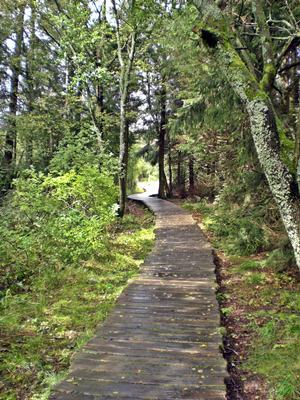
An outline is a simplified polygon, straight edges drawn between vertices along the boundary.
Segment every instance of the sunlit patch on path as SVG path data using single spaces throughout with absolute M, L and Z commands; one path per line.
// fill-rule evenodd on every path
M 215 294 L 215 282 L 214 267 L 210 246 L 190 215 L 172 203 L 142 194 L 131 198 L 142 201 L 156 213 L 156 246 L 143 265 L 140 276 L 131 283 L 120 297 L 115 308 L 105 322 L 98 329 L 95 336 L 74 358 L 69 376 L 55 388 L 55 392 L 50 396 L 51 400 L 144 399 L 151 400 L 168 400 L 183 399 L 216 400 L 225 399 L 226 364 L 220 352 L 221 337 L 218 331 L 219 323 L 219 312 Z

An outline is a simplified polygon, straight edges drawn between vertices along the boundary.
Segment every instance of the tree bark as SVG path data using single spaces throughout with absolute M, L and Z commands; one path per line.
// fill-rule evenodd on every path
M 124 215 L 126 205 L 127 183 L 128 158 L 129 148 L 129 124 L 127 120 L 125 120 L 124 135 L 123 139 L 122 140 L 122 148 L 120 148 L 120 165 L 122 165 L 122 174 L 120 173 L 119 181 L 120 189 L 120 216 Z M 121 147 L 121 142 L 120 145 Z M 122 205 L 122 210 L 121 208 Z
M 35 4 L 32 0 L 30 3 L 31 12 L 30 21 L 30 33 L 29 46 L 27 50 L 26 59 L 26 72 L 27 94 L 27 106 L 29 114 L 34 111 L 34 101 L 37 96 L 37 90 L 35 82 L 34 74 L 36 66 L 35 64 L 36 62 L 36 49 L 37 41 L 35 23 L 36 25 L 36 13 Z M 27 167 L 31 166 L 33 162 L 33 140 L 31 136 L 26 137 L 25 150 L 25 159 Z
M 20 8 L 16 21 L 16 39 L 14 53 L 13 52 L 11 71 L 12 72 L 9 105 L 9 123 L 5 139 L 5 146 L 3 162 L 3 169 L 5 174 L 4 183 L 5 188 L 9 188 L 15 172 L 17 152 L 17 131 L 16 120 L 18 103 L 19 87 L 19 82 L 21 66 L 21 59 L 24 37 L 24 25 L 25 7 L 23 4 Z
M 192 195 L 194 195 L 195 191 L 195 182 L 194 165 L 194 158 L 192 157 L 190 157 L 189 162 L 189 193 Z
M 295 181 L 285 164 L 281 161 L 280 152 L 280 142 L 272 105 L 268 93 L 269 85 L 272 79 L 272 71 L 264 71 L 271 74 L 268 78 L 264 75 L 261 82 L 257 82 L 256 77 L 252 75 L 231 43 L 229 38 L 232 34 L 229 22 L 224 25 L 224 15 L 213 0 L 193 0 L 201 14 L 205 16 L 205 23 L 200 30 L 202 39 L 211 53 L 215 61 L 229 81 L 233 89 L 244 104 L 249 116 L 251 125 L 251 132 L 259 159 L 268 182 L 270 189 L 277 204 L 284 225 L 293 249 L 297 265 L 300 270 L 300 208 L 299 193 L 295 188 Z
M 170 136 L 168 134 L 168 164 L 169 182 L 169 197 L 172 197 L 173 193 L 173 181 L 172 164 L 172 148 Z
M 158 198 L 167 198 L 167 185 L 165 173 L 164 168 L 165 146 L 166 130 L 166 122 L 167 124 L 166 115 L 166 86 L 163 78 L 162 83 L 160 97 L 160 108 L 161 106 L 160 115 L 159 138 L 159 183 Z
M 295 146 L 295 162 L 297 173 L 297 178 L 298 190 L 300 193 L 300 107 L 298 107 L 298 114 L 296 131 Z
M 126 110 L 129 91 L 129 83 L 135 55 L 136 45 L 136 30 L 134 28 L 129 37 L 126 45 L 127 55 L 126 60 L 123 53 L 123 46 L 121 42 L 120 29 L 120 22 L 115 0 L 112 0 L 112 5 L 116 23 L 116 32 L 118 52 L 118 58 L 121 70 L 119 83 L 120 99 L 120 134 L 119 157 L 119 213 L 120 217 L 124 216 L 126 204 L 127 180 L 128 154 L 128 130 L 126 126 Z M 130 6 L 134 7 L 135 3 L 133 0 Z

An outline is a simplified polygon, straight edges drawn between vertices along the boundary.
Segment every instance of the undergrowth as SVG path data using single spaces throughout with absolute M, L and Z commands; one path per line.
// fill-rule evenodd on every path
M 1 259 L 0 344 L 1 348 L 0 371 L 0 400 L 42 400 L 48 398 L 50 387 L 63 377 L 69 365 L 71 355 L 90 338 L 97 324 L 104 319 L 130 278 L 138 272 L 139 266 L 151 248 L 154 239 L 152 214 L 139 209 L 120 220 L 115 219 L 115 187 L 109 175 L 101 174 L 95 169 L 89 167 L 78 172 L 68 172 L 58 176 L 42 176 L 31 172 L 29 177 L 18 179 L 14 193 L 4 208 L 1 229 L 8 241 L 0 245 Z
M 229 361 L 243 388 L 241 394 L 243 399 L 298 400 L 300 395 L 300 284 L 292 252 L 283 229 L 274 214 L 270 217 L 270 210 L 263 211 L 261 207 L 253 202 L 238 206 L 222 200 L 212 205 L 204 200 L 196 203 L 186 202 L 183 206 L 192 211 L 207 233 L 213 244 L 219 251 L 221 263 L 221 288 L 218 296 L 226 328 L 226 340 L 229 344 Z

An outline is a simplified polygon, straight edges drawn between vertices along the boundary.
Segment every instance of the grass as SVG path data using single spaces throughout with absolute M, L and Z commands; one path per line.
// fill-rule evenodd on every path
M 293 257 L 286 244 L 281 248 L 266 252 L 259 253 L 260 247 L 255 239 L 253 244 L 251 236 L 255 236 L 255 230 L 250 229 L 243 223 L 232 220 L 225 224 L 227 217 L 220 216 L 220 210 L 202 202 L 194 204 L 186 204 L 185 207 L 194 212 L 198 221 L 200 220 L 209 237 L 219 250 L 221 264 L 219 273 L 221 278 L 218 298 L 226 328 L 226 334 L 230 349 L 235 349 L 229 360 L 230 364 L 239 377 L 243 391 L 240 395 L 244 398 L 253 398 L 261 400 L 300 400 L 300 283 L 299 276 L 295 269 L 291 268 L 293 264 Z M 249 235 L 245 234 L 243 241 L 236 245 L 242 236 L 237 231 L 235 234 L 233 227 L 246 227 Z M 231 218 L 235 217 L 232 212 Z
M 211 233 L 211 239 L 214 247 L 221 250 L 229 255 L 247 256 L 253 254 L 267 246 L 267 240 L 262 224 L 260 215 L 253 215 L 247 210 L 243 211 L 239 208 L 220 207 L 216 205 L 206 204 L 203 200 L 198 203 L 185 202 L 183 207 L 195 213 L 200 213 L 202 225 Z
M 265 314 L 266 321 L 262 326 L 257 326 L 254 330 L 256 337 L 253 344 L 248 362 L 246 365 L 247 369 L 266 377 L 269 382 L 270 390 L 270 394 L 276 399 L 291 399 L 295 400 L 300 398 L 300 355 L 299 351 L 300 343 L 300 319 L 298 310 L 298 315 L 281 312 L 275 315 Z
M 300 285 L 295 278 L 286 274 L 278 273 L 276 266 L 272 266 L 264 261 L 259 262 L 250 259 L 239 264 L 235 263 L 231 264 L 227 270 L 227 278 L 231 283 L 231 288 L 226 287 L 233 295 L 235 306 L 237 310 L 236 316 L 231 314 L 233 327 L 238 325 L 239 329 L 233 328 L 232 332 L 235 336 L 239 330 L 248 330 L 248 336 L 245 340 L 244 347 L 241 351 L 247 360 L 242 362 L 241 370 L 252 377 L 256 375 L 263 378 L 268 384 L 268 398 L 279 400 L 295 400 L 300 398 Z M 240 320 L 239 315 L 242 309 L 244 319 Z
M 137 274 L 140 264 L 151 249 L 154 239 L 152 215 L 147 211 L 141 211 L 137 216 L 129 215 L 112 227 L 109 235 L 110 247 L 110 255 L 97 259 L 91 259 L 79 265 L 59 270 L 52 269 L 40 271 L 39 276 L 33 281 L 29 290 L 14 294 L 8 289 L 0 304 L 0 344 L 1 348 L 0 371 L 0 400 L 43 400 L 48 398 L 50 387 L 63 377 L 69 365 L 72 354 L 91 337 L 97 324 L 104 320 L 130 278 Z

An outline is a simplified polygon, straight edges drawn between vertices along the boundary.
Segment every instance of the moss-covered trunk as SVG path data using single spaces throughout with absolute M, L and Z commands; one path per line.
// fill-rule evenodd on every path
M 280 143 L 272 105 L 268 95 L 269 88 L 264 83 L 268 77 L 264 76 L 260 83 L 251 72 L 243 61 L 232 43 L 232 33 L 229 22 L 224 14 L 218 7 L 218 3 L 212 0 L 195 0 L 194 3 L 203 17 L 203 23 L 199 30 L 203 40 L 214 60 L 228 80 L 234 91 L 244 104 L 249 116 L 251 125 L 251 132 L 255 145 L 259 160 L 269 184 L 270 189 L 278 206 L 282 220 L 293 248 L 297 265 L 300 270 L 300 204 L 299 193 L 296 189 L 295 180 L 280 157 Z M 264 74 L 274 73 L 267 68 Z
M 300 207 L 299 194 L 295 186 L 294 178 L 291 174 L 286 166 L 281 159 L 280 152 L 280 143 L 275 119 L 271 102 L 244 64 L 237 62 L 239 57 L 234 48 L 228 44 L 223 47 L 221 41 L 215 54 L 217 59 L 220 64 L 229 78 L 232 86 L 236 93 L 244 103 L 249 116 L 251 127 L 251 134 L 253 138 L 259 160 L 269 184 L 270 189 L 277 204 L 284 225 L 293 248 L 297 265 L 300 270 Z
M 300 268 L 300 223 L 299 200 L 292 176 L 280 158 L 280 149 L 274 138 L 277 133 L 275 124 L 273 114 L 266 102 L 258 99 L 247 102 L 247 109 L 249 114 L 251 125 L 251 130 L 258 156 L 273 195 L 276 201 L 285 227 L 294 251 L 295 256 L 298 267 Z

